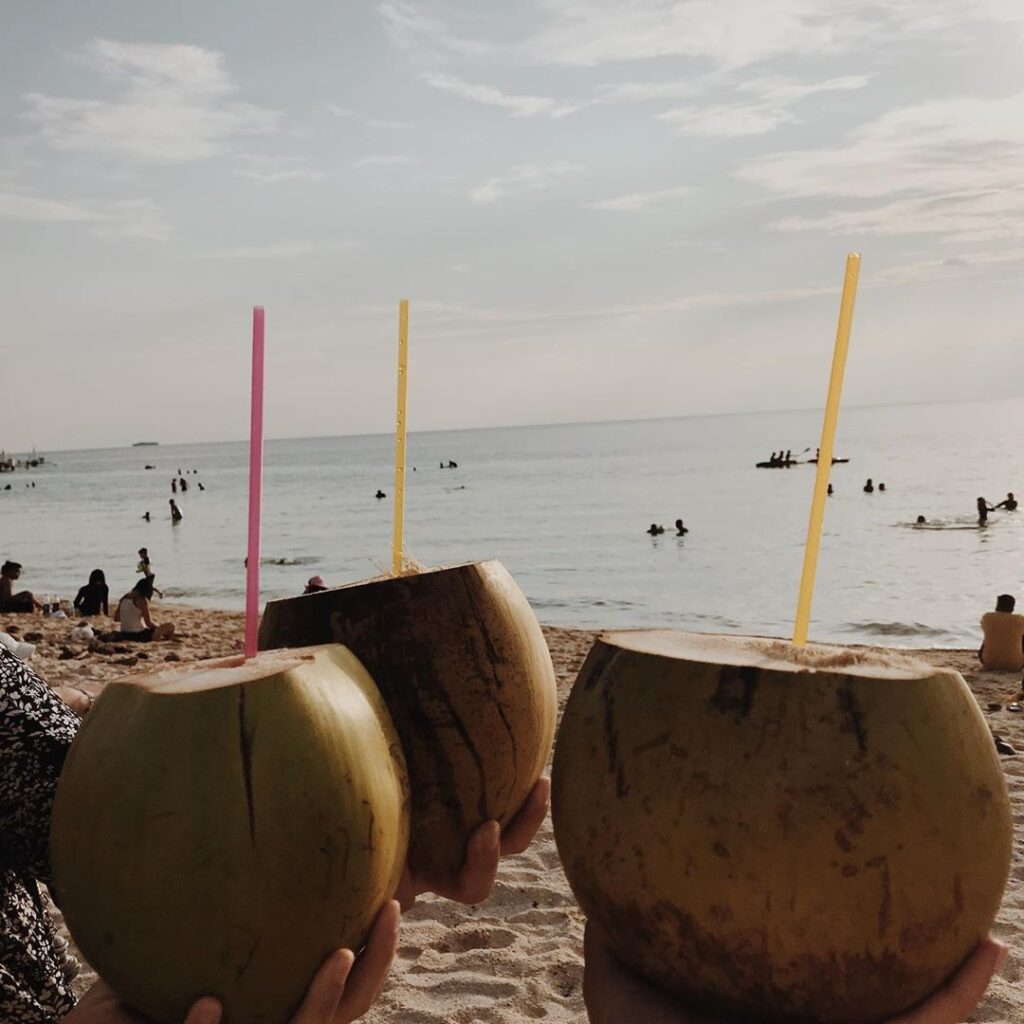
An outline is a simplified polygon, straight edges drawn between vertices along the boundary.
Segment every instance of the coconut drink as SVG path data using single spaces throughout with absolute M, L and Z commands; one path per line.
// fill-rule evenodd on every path
M 331 642 L 342 643 L 358 656 L 375 680 L 390 711 L 406 757 L 411 785 L 410 866 L 422 876 L 451 875 L 462 865 L 467 840 L 475 827 L 492 818 L 505 825 L 519 810 L 541 774 L 550 753 L 557 709 L 554 671 L 543 633 L 523 593 L 498 561 L 486 561 L 373 580 L 267 604 L 260 628 L 260 648 L 281 648 Z
M 1012 821 L 1005 782 L 986 723 L 961 675 L 913 659 L 872 652 L 758 639 L 650 631 L 605 634 L 593 647 L 566 706 L 554 754 L 552 809 L 557 846 L 572 889 L 588 918 L 604 932 L 617 959 L 689 1005 L 721 1016 L 822 1024 L 867 1024 L 900 1014 L 939 988 L 990 930 L 1011 867 Z
M 225 1024 L 286 1024 L 326 956 L 340 947 L 360 949 L 379 910 L 395 891 L 405 862 L 408 838 L 408 787 L 402 749 L 374 682 L 355 657 L 339 645 L 204 662 L 110 683 L 81 727 L 61 775 L 53 809 L 51 843 L 54 886 L 70 930 L 85 956 L 125 1002 L 162 1024 L 180 1024 L 194 999 L 211 994 L 223 1001 Z

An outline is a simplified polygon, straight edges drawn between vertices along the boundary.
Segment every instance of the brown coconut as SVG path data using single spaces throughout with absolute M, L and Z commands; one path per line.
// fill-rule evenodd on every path
M 928 996 L 963 962 L 993 923 L 1010 868 L 1012 823 L 1005 781 L 985 722 L 961 675 L 908 658 L 819 646 L 796 648 L 787 642 L 665 632 L 625 632 L 604 635 L 596 642 L 575 684 L 560 727 L 553 767 L 553 818 L 558 850 L 582 910 L 606 933 L 617 958 L 691 1006 L 752 1019 L 833 1024 L 887 1020 Z
M 359 950 L 381 905 L 393 895 L 404 865 L 408 836 L 408 791 L 401 748 L 373 681 L 351 653 L 338 646 L 197 663 L 109 684 L 80 729 L 59 780 L 52 817 L 51 850 L 55 889 L 72 935 L 89 961 L 125 1002 L 162 1024 L 180 1024 L 193 1000 L 209 994 L 223 1000 L 226 1024 L 286 1024 L 325 958 L 339 947 Z
M 267 649 L 330 642 L 344 643 L 362 660 L 382 692 L 401 740 L 409 771 L 412 798 L 410 856 L 411 869 L 425 877 L 451 876 L 463 863 L 467 838 L 480 823 L 494 818 L 504 825 L 515 815 L 541 774 L 550 752 L 556 719 L 556 693 L 553 666 L 540 626 L 526 599 L 506 569 L 495 560 L 364 582 L 309 595 L 268 603 L 260 627 L 260 646 Z

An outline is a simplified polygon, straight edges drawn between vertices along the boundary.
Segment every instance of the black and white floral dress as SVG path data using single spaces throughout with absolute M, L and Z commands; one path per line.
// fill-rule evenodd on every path
M 54 1024 L 76 1004 L 65 974 L 65 960 L 37 885 L 49 881 L 49 827 L 56 784 L 67 751 L 77 731 L 80 719 L 25 665 L 0 645 L 0 929 L 0 1020 L 7 1024 Z

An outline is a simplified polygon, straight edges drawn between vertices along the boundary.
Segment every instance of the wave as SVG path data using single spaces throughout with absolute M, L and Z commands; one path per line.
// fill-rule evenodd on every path
M 891 637 L 945 637 L 949 634 L 947 630 L 939 629 L 920 623 L 886 622 L 861 622 L 844 624 L 841 628 L 844 632 L 853 633 L 864 633 L 881 636 Z

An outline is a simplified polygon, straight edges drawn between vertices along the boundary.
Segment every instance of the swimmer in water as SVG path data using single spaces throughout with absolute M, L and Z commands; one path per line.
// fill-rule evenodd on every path
M 999 503 L 995 507 L 995 509 L 1004 509 L 1007 511 L 1015 511 L 1018 504 L 1014 496 L 1013 492 L 1009 492 L 1005 500 Z
M 834 492 L 833 484 L 829 483 L 827 489 L 827 494 L 828 496 L 832 496 Z
M 382 499 L 386 497 L 386 494 L 379 488 L 375 495 L 375 499 Z
M 652 523 L 646 532 L 651 536 L 655 536 L 664 533 L 664 527 L 656 524 Z
M 863 491 L 866 493 L 874 493 L 874 487 L 872 479 L 868 478 L 864 486 Z
M 682 519 L 677 519 L 675 522 L 676 532 L 676 536 L 683 536 L 690 531 L 684 525 Z
M 925 525 L 927 521 L 923 515 L 918 515 L 916 521 L 916 525 Z

